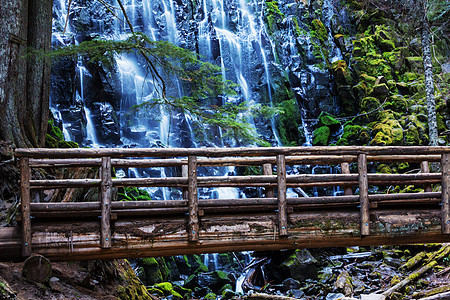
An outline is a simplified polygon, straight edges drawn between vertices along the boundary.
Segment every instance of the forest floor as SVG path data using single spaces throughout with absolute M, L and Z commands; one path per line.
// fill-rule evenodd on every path
M 0 292 L 0 299 L 16 299 L 20 300 L 51 299 L 98 299 L 107 300 L 118 299 L 117 295 L 110 293 L 113 291 L 117 291 L 120 285 L 120 280 L 106 280 L 91 275 L 89 263 L 85 262 L 56 262 L 52 264 L 52 274 L 49 281 L 44 284 L 34 282 L 27 279 L 22 276 L 22 271 L 23 263 L 0 263 L 0 287 L 6 289 L 2 285 L 1 281 L 8 283 L 10 291 L 14 293 L 15 297 L 4 292 L 4 296 Z

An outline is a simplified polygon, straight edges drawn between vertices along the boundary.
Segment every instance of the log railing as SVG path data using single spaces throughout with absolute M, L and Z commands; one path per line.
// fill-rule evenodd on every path
M 186 215 L 186 239 L 192 244 L 201 244 L 201 218 L 206 214 L 276 213 L 277 227 L 274 238 L 282 240 L 291 238 L 290 230 L 293 226 L 289 216 L 295 211 L 314 211 L 353 208 L 359 208 L 360 237 L 371 236 L 371 211 L 381 207 L 404 207 L 426 205 L 440 206 L 441 216 L 441 230 L 443 235 L 450 235 L 449 196 L 449 161 L 450 147 L 291 147 L 287 148 L 209 148 L 187 149 L 170 148 L 158 149 L 16 149 L 16 156 L 20 158 L 21 178 L 21 240 L 22 256 L 28 256 L 33 252 L 32 218 L 46 219 L 51 218 L 90 217 L 100 217 L 100 240 L 97 246 L 101 249 L 114 248 L 112 223 L 119 218 L 134 218 L 158 216 Z M 100 202 L 54 203 L 31 203 L 31 191 L 36 190 L 64 188 L 82 188 L 99 187 Z M 130 187 L 169 187 L 182 189 L 183 199 L 162 201 L 138 201 L 122 202 L 112 201 L 112 191 L 114 187 Z M 31 178 L 31 168 L 99 167 L 99 179 L 55 179 L 37 180 Z M 265 187 L 265 198 L 233 199 L 198 199 L 198 187 Z M 150 178 L 112 178 L 112 168 L 179 167 L 182 177 Z M 197 167 L 214 167 L 218 166 L 262 166 L 262 175 L 242 176 L 198 176 Z M 368 164 L 380 162 L 404 162 L 415 163 L 420 167 L 421 173 L 405 174 L 380 174 L 368 172 Z M 287 188 L 330 187 L 341 186 L 344 190 L 343 196 L 330 196 L 287 198 Z M 340 165 L 342 174 L 312 174 L 286 175 L 286 165 Z M 423 187 L 424 193 L 377 194 L 369 193 L 369 186 L 387 186 L 392 185 L 416 185 Z M 428 161 L 436 164 L 436 173 L 429 173 Z M 352 166 L 355 173 L 351 173 Z

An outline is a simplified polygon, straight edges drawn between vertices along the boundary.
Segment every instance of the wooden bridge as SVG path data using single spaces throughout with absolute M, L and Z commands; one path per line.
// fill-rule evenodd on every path
M 364 245 L 401 244 L 450 241 L 449 189 L 450 147 L 290 147 L 286 148 L 208 148 L 188 149 L 168 148 L 130 149 L 16 149 L 16 157 L 20 159 L 21 177 L 21 204 L 17 227 L 0 227 L 0 260 L 20 259 L 36 252 L 54 260 L 74 260 L 143 257 L 246 250 L 273 250 L 295 248 Z M 113 201 L 113 191 L 118 187 L 164 187 L 182 189 L 182 199 L 161 201 Z M 100 201 L 96 202 L 58 203 L 35 203 L 34 190 L 90 188 L 99 188 Z M 198 188 L 255 187 L 264 189 L 264 197 L 240 199 L 198 199 Z M 98 169 L 98 175 L 89 179 L 31 179 L 32 169 L 88 167 Z M 113 178 L 113 168 L 131 168 L 168 167 L 181 176 L 160 178 Z M 197 176 L 198 168 L 216 168 L 226 166 L 261 166 L 261 175 L 237 176 Z M 346 191 L 340 195 L 287 198 L 287 188 L 338 187 Z M 337 166 L 341 174 L 310 174 L 286 175 L 286 165 L 324 165 Z M 403 174 L 383 174 L 373 172 L 375 163 L 407 163 L 418 170 Z M 387 193 L 388 188 L 379 188 L 383 193 L 376 194 L 374 187 L 399 186 L 422 188 L 420 193 Z M 434 173 L 429 171 L 429 162 L 433 165 Z

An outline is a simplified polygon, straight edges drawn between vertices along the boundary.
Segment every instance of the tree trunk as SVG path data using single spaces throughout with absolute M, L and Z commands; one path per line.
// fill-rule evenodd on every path
M 8 0 L 0 6 L 0 21 L 2 25 L 0 29 L 0 139 L 11 141 L 19 147 L 44 146 L 49 109 L 49 86 L 50 66 L 47 59 L 40 57 L 25 58 L 27 46 L 38 50 L 50 50 L 51 40 L 52 0 Z
M 22 122 L 25 113 L 26 67 L 25 59 L 23 57 L 26 50 L 28 5 L 27 1 L 19 0 L 8 0 L 0 6 L 0 18 L 2 26 L 0 26 L 0 139 L 14 142 L 18 147 L 31 145 L 25 141 L 23 134 L 24 131 Z
M 422 39 L 423 55 L 423 59 L 425 78 L 426 99 L 427 103 L 428 123 L 429 131 L 429 135 L 430 145 L 434 146 L 438 145 L 438 135 L 436 113 L 436 108 L 434 92 L 434 84 L 431 51 L 429 34 L 430 30 L 427 15 L 427 10 L 426 3 L 422 2 L 423 8 L 422 27 Z

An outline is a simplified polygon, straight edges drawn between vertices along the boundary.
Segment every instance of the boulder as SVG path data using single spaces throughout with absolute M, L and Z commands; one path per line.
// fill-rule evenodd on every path
M 301 250 L 297 250 L 283 262 L 281 263 L 280 268 L 281 274 L 285 274 L 287 278 L 291 278 L 295 280 L 302 281 L 308 279 L 313 279 L 317 278 L 317 266 L 316 268 L 317 261 L 311 254 L 307 249 L 303 249 Z

